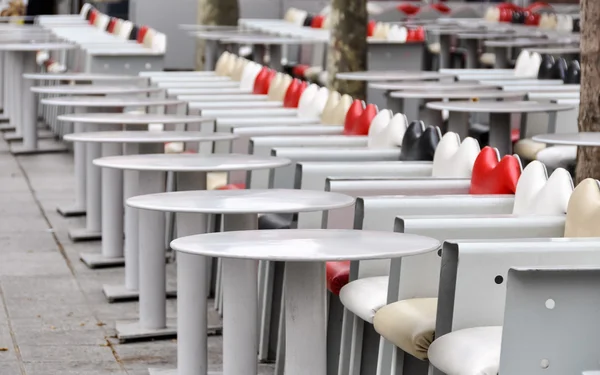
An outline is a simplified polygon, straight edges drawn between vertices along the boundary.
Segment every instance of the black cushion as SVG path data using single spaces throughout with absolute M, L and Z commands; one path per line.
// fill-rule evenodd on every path
M 134 25 L 128 39 L 131 40 L 137 40 L 137 36 L 139 32 L 139 27 L 135 25 Z
M 556 60 L 552 68 L 552 79 L 559 79 L 563 81 L 567 80 L 566 79 L 566 75 L 568 67 L 565 59 L 561 57 Z
M 569 64 L 566 76 L 565 83 L 568 84 L 580 84 L 581 74 L 581 69 L 579 61 L 575 60 L 574 60 L 569 63 Z
M 542 60 L 538 73 L 538 79 L 551 79 L 552 77 L 552 71 L 555 61 L 553 56 L 549 55 L 544 55 L 542 56 Z
M 310 27 L 312 24 L 314 17 L 313 15 L 306 15 L 308 16 L 304 19 L 303 26 L 308 27 Z
M 579 18 L 573 20 L 573 32 L 580 32 L 581 28 L 581 23 Z
M 518 24 L 524 24 L 526 16 L 524 11 L 513 11 L 512 16 L 511 23 Z
M 432 161 L 433 159 L 436 148 L 441 139 L 441 132 L 438 127 L 428 126 L 426 128 L 422 121 L 415 121 L 409 125 L 406 131 L 402 142 L 401 149 L 400 160 L 405 161 Z
M 258 223 L 258 228 L 266 230 L 275 229 L 291 229 L 293 226 L 294 219 L 295 214 L 267 214 L 260 217 Z

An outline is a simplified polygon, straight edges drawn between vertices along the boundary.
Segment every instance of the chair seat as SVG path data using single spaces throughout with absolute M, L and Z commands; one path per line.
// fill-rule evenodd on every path
M 546 148 L 546 145 L 543 143 L 536 142 L 528 138 L 517 141 L 514 147 L 514 152 L 523 158 L 527 160 L 537 160 L 537 153 Z
M 337 295 L 340 293 L 341 288 L 347 284 L 349 279 L 350 261 L 340 261 L 338 262 L 326 262 L 326 274 L 327 286 L 329 291 Z
M 258 228 L 261 229 L 291 229 L 293 221 L 293 214 L 267 214 L 259 217 Z
M 427 45 L 427 46 L 430 53 L 435 54 L 440 54 L 441 49 L 441 45 L 439 42 L 435 42 L 433 43 Z
M 360 318 L 372 324 L 375 315 L 379 309 L 386 305 L 387 301 L 388 277 L 383 275 L 382 277 L 372 277 L 359 279 L 351 282 L 342 287 L 339 293 L 340 300 L 345 307 Z
M 423 360 L 427 359 L 428 350 L 433 340 L 436 322 L 437 298 L 417 298 L 407 300 L 399 301 L 383 307 L 376 313 L 373 322 L 375 330 L 386 339 L 404 351 L 419 359 Z M 449 374 L 456 375 L 455 373 L 447 372 Z
M 477 327 L 452 332 L 437 339 L 432 343 L 429 349 L 429 360 L 432 365 L 444 373 L 454 375 L 497 375 L 499 368 L 502 334 L 502 327 Z
M 575 165 L 577 153 L 577 146 L 553 146 L 544 149 L 538 152 L 535 158 L 549 167 L 553 169 L 561 167 L 568 169 L 574 165 Z
M 245 189 L 245 184 L 237 183 L 239 184 L 228 184 L 221 186 L 217 187 L 216 190 L 240 190 Z
M 227 184 L 227 182 L 228 178 L 227 173 L 208 173 L 207 176 L 207 190 L 214 190 Z
M 491 53 L 487 52 L 480 55 L 480 63 L 487 66 L 494 66 L 495 64 L 496 57 L 494 53 Z

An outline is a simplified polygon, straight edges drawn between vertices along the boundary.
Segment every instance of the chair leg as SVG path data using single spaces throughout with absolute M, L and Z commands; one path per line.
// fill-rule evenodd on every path
M 352 336 L 352 320 L 353 314 L 349 310 L 344 308 L 342 320 L 341 332 L 340 337 L 340 348 L 338 366 L 338 375 L 345 375 L 349 374 L 350 354 L 350 348 Z
M 350 358 L 349 375 L 360 375 L 362 356 L 362 350 L 364 327 L 364 320 L 353 314 L 352 334 L 352 338 L 350 348 Z
M 274 375 L 284 375 L 285 361 L 285 353 L 286 349 L 285 342 L 285 304 L 282 304 L 280 310 L 278 325 L 277 333 L 278 333 L 277 337 L 276 362 Z M 281 301 L 285 300 L 284 299 L 284 295 L 282 291 L 281 297 Z
M 360 375 L 371 375 L 377 372 L 378 356 L 379 352 L 378 349 L 379 345 L 378 344 L 380 336 L 375 330 L 373 325 L 363 321 L 363 333 L 361 355 L 361 360 Z
M 340 354 L 341 337 L 343 320 L 343 312 L 344 308 L 338 296 L 332 293 L 328 293 L 329 298 L 327 332 L 327 356 L 328 360 L 327 365 L 327 374 L 333 375 L 338 373 L 338 369 Z
M 393 353 L 393 345 L 387 341 L 384 337 L 380 337 L 379 346 L 378 359 L 377 370 L 376 375 L 387 375 L 391 374 L 392 369 Z

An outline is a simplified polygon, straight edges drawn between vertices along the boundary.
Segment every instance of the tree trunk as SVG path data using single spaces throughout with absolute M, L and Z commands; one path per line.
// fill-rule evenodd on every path
M 239 9 L 238 0 L 198 0 L 198 25 L 236 26 L 239 18 Z M 197 39 L 196 58 L 196 70 L 203 70 L 205 61 L 205 41 L 201 39 Z
M 582 26 L 580 46 L 581 50 L 581 85 L 578 128 L 580 132 L 600 132 L 600 94 L 598 90 L 600 86 L 600 36 L 597 32 L 600 28 L 600 0 L 581 0 L 581 22 Z M 576 178 L 577 182 L 589 177 L 600 179 L 600 147 L 579 147 L 577 155 Z
M 367 28 L 368 18 L 366 0 L 332 0 L 331 15 L 332 28 L 328 54 L 327 68 L 328 74 L 328 87 L 343 94 L 347 94 L 355 98 L 366 99 L 366 82 L 337 80 L 336 73 L 363 71 L 367 70 Z

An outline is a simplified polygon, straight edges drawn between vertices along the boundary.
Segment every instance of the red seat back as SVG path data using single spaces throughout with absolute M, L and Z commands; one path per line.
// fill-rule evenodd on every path
M 300 97 L 305 89 L 308 87 L 308 83 L 304 81 L 298 79 L 294 79 L 287 89 L 284 99 L 283 106 L 286 108 L 297 108 L 299 103 Z
M 254 83 L 253 90 L 253 94 L 260 95 L 267 95 L 271 83 L 277 72 L 266 67 L 263 67 L 257 76 Z
M 98 11 L 94 9 L 90 13 L 89 19 L 88 20 L 89 24 L 94 24 L 96 20 L 98 15 Z
M 323 15 L 315 15 L 313 19 L 311 24 L 311 28 L 315 28 L 319 29 L 322 28 L 323 22 L 324 24 L 325 16 Z
M 149 29 L 149 27 L 147 26 L 141 26 L 139 29 L 136 39 L 137 43 L 143 43 L 144 38 L 146 35 Z
M 420 7 L 412 4 L 402 4 L 397 6 L 397 9 L 407 15 L 413 15 L 417 14 L 420 10 Z
M 344 129 L 343 134 L 348 135 L 352 135 L 355 125 L 357 121 L 361 116 L 365 108 L 364 106 L 364 102 L 360 100 L 356 99 L 351 105 L 347 111 L 344 123 Z
M 516 190 L 516 185 L 521 174 L 522 168 L 520 161 L 516 156 L 508 155 L 499 160 L 499 155 L 496 149 L 487 146 L 483 148 L 474 162 L 469 194 L 514 194 Z
M 374 20 L 370 20 L 368 23 L 367 28 L 367 35 L 368 37 L 372 37 L 374 34 L 375 29 L 376 27 L 376 23 Z
M 362 114 L 356 119 L 352 128 L 349 134 L 352 135 L 357 135 L 364 136 L 368 135 L 369 129 L 372 121 L 377 114 L 378 110 L 377 106 L 373 104 L 368 104 L 362 112 Z
M 113 17 L 114 18 L 111 18 L 107 27 L 107 31 L 110 33 L 113 33 L 117 22 L 117 19 Z

